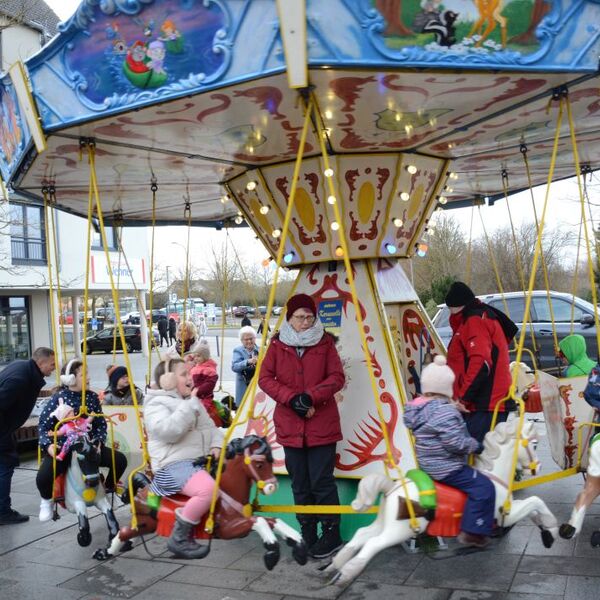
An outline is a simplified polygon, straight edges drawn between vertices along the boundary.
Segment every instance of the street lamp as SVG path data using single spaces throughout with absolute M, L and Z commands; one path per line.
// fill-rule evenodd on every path
M 167 289 L 167 298 L 166 302 L 167 314 L 167 318 L 169 314 L 170 292 L 169 271 L 169 267 L 167 264 L 166 269 Z

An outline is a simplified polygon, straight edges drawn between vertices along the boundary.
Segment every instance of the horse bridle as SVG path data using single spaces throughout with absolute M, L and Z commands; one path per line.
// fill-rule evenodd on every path
M 525 448 L 529 462 L 529 469 L 532 475 L 536 476 L 537 469 L 539 466 L 540 462 L 535 456 L 531 448 L 531 443 L 535 444 L 539 441 L 535 438 L 528 439 L 524 437 L 520 437 L 519 443 Z
M 246 448 L 244 451 L 244 462 L 247 466 L 249 471 L 256 483 L 258 490 L 268 490 L 269 485 L 277 487 L 277 479 L 274 475 L 265 481 L 261 478 L 254 465 L 255 462 L 259 462 L 263 463 L 268 461 L 267 456 L 263 454 L 254 453 L 250 454 L 250 449 Z

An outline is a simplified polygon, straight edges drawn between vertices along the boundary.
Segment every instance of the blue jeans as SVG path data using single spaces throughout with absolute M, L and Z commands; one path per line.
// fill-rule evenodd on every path
M 0 514 L 7 514 L 11 509 L 11 499 L 10 497 L 11 483 L 15 467 L 4 463 L 0 461 Z
M 492 531 L 495 511 L 495 488 L 490 479 L 470 466 L 464 465 L 460 470 L 452 473 L 444 479 L 438 481 L 461 490 L 468 495 L 461 523 L 461 529 L 467 533 L 482 535 L 490 535 Z
M 466 423 L 469 434 L 479 442 L 483 442 L 485 435 L 490 431 L 493 414 L 493 411 L 474 411 L 474 412 L 462 414 Z M 499 412 L 497 416 L 496 424 L 507 421 L 509 413 L 507 412 Z

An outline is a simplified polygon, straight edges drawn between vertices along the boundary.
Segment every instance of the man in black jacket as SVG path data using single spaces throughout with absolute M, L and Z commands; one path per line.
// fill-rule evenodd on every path
M 55 360 L 54 351 L 49 348 L 41 347 L 35 350 L 30 360 L 16 360 L 9 364 L 0 374 L 0 525 L 14 524 L 28 521 L 29 517 L 12 509 L 10 495 L 11 481 L 15 468 L 19 463 L 16 442 L 13 435 L 25 422 L 30 415 L 40 391 L 46 382 L 44 378 L 50 375 L 55 370 Z

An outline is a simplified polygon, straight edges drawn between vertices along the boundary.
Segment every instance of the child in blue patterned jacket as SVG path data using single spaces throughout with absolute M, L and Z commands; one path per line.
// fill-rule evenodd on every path
M 468 496 L 461 524 L 461 532 L 457 538 L 460 543 L 471 546 L 484 547 L 489 543 L 489 536 L 492 532 L 495 509 L 495 488 L 491 481 L 484 475 L 466 464 L 467 458 L 470 453 L 481 451 L 482 445 L 475 439 L 469 436 L 464 420 L 452 399 L 455 375 L 447 365 L 445 357 L 438 354 L 430 365 L 426 366 L 421 375 L 421 383 L 422 395 L 409 402 L 404 413 L 404 424 L 413 431 L 419 467 L 436 480 L 464 491 Z

